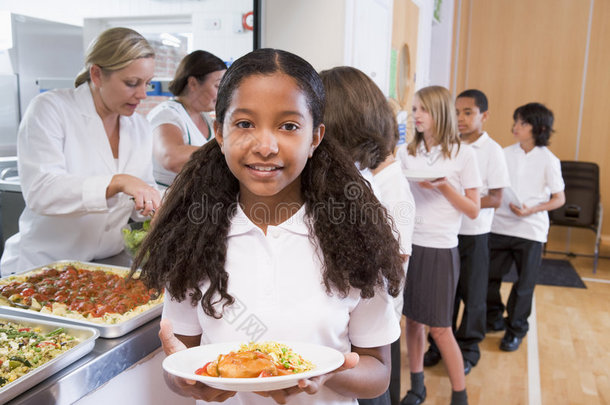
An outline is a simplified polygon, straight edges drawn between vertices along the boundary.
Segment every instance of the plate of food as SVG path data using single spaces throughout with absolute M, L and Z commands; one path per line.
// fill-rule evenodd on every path
M 423 181 L 431 181 L 446 177 L 446 173 L 441 171 L 425 170 L 403 170 L 403 175 L 410 181 L 420 182 Z
M 277 390 L 297 385 L 298 381 L 328 373 L 340 367 L 344 361 L 344 354 L 328 346 L 297 342 L 258 342 L 245 344 L 235 343 L 223 343 L 203 345 L 177 352 L 167 357 L 163 362 L 163 368 L 169 373 L 187 379 L 198 381 L 215 388 L 230 391 L 244 391 L 248 392 Z

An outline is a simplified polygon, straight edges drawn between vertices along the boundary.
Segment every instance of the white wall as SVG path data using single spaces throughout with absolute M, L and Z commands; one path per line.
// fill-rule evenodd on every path
M 345 2 L 337 0 L 263 0 L 261 39 L 262 46 L 286 50 L 302 57 L 312 64 L 316 70 L 321 70 L 344 64 L 345 22 Z
M 443 86 L 449 89 L 452 71 L 451 56 L 453 33 L 454 0 L 443 0 L 441 4 L 440 22 L 433 21 L 431 29 L 429 81 L 430 85 L 438 85 Z
M 107 21 L 122 20 L 126 25 L 142 23 L 146 18 L 173 21 L 178 17 L 192 25 L 194 49 L 206 49 L 225 60 L 234 59 L 252 50 L 252 31 L 235 32 L 242 15 L 252 10 L 253 0 L 202 0 L 198 1 L 186 0 L 108 0 L 101 1 L 83 0 L 30 0 L 24 1 L 0 0 L 0 10 L 7 10 L 11 12 L 48 20 L 83 26 L 85 19 L 103 19 Z M 208 29 L 204 23 L 210 18 L 220 19 L 219 29 Z M 85 31 L 84 46 L 85 48 L 93 37 L 99 32 L 97 29 Z

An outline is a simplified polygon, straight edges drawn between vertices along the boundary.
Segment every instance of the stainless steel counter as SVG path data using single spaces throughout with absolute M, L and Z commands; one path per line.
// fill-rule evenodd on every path
M 11 405 L 29 405 L 33 404 L 40 405 L 52 404 L 56 405 L 71 404 L 107 382 L 145 357 L 160 347 L 160 341 L 158 337 L 160 316 L 127 334 L 113 339 L 98 338 L 92 352 L 7 403 Z M 130 257 L 123 253 L 116 256 L 97 261 L 106 264 L 129 266 Z

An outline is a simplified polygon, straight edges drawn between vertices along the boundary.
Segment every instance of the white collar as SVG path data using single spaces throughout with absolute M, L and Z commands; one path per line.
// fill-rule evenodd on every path
M 305 235 L 309 235 L 309 229 L 307 223 L 311 222 L 305 214 L 305 205 L 303 204 L 295 214 L 282 223 L 276 226 L 277 227 L 293 233 Z M 231 226 L 228 233 L 228 236 L 233 236 L 250 232 L 254 230 L 260 231 L 260 228 L 253 223 L 246 215 L 240 205 L 238 203 L 235 214 L 231 219 Z
M 484 145 L 490 138 L 487 133 L 487 132 L 484 131 L 476 141 L 469 144 L 471 146 L 478 149 L 482 148 Z

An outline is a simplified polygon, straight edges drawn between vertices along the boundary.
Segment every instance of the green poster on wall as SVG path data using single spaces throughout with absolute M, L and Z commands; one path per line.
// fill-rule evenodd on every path
M 398 51 L 392 47 L 391 51 L 390 62 L 390 69 L 389 92 L 389 97 L 392 98 L 397 99 L 397 86 L 396 82 L 397 72 L 397 57 Z

